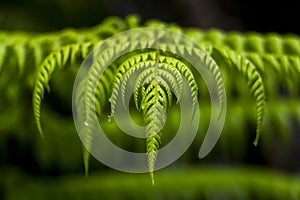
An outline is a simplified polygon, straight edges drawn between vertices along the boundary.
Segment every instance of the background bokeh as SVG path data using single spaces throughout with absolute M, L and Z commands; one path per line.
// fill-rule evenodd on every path
M 246 0 L 153 0 L 149 1 L 129 0 L 62 0 L 0 0 L 0 29 L 21 29 L 43 31 L 52 31 L 66 27 L 78 27 L 95 25 L 108 16 L 115 15 L 120 17 L 124 17 L 129 14 L 138 14 L 144 21 L 151 18 L 160 19 L 166 22 L 175 22 L 182 26 L 190 26 L 204 28 L 218 27 L 227 30 L 253 31 L 286 33 L 288 32 L 299 33 L 300 29 L 297 25 L 299 7 L 297 1 L 288 0 L 284 1 Z

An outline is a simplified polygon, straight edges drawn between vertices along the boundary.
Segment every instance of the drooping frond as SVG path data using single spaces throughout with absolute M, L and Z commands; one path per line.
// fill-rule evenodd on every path
M 111 104 L 111 116 L 114 116 L 114 111 L 117 97 L 120 89 L 123 103 L 125 106 L 125 94 L 126 84 L 130 78 L 132 76 L 136 73 L 140 73 L 136 78 L 135 88 L 139 88 L 144 84 L 149 84 L 153 79 L 153 70 L 150 66 L 154 65 L 156 61 L 155 62 L 154 56 L 155 52 L 147 52 L 132 56 L 121 64 L 116 74 L 114 81 L 112 93 L 110 100 Z M 182 78 L 179 70 L 166 62 L 162 63 L 158 63 L 159 67 L 157 72 L 159 76 L 163 77 L 167 81 L 161 82 L 166 89 L 169 100 L 168 104 L 172 104 L 171 97 L 171 92 L 170 88 L 174 88 L 173 92 L 175 93 L 176 98 L 180 99 L 182 91 Z M 135 90 L 134 95 L 135 103 L 138 109 L 138 90 Z
M 153 61 L 152 62 L 147 60 L 148 59 L 142 60 L 141 64 L 139 63 L 134 63 L 136 62 L 135 57 L 139 57 L 144 55 L 138 55 L 133 58 L 131 58 L 120 65 L 119 69 L 117 70 L 112 87 L 112 94 L 110 98 L 111 108 L 111 116 L 113 117 L 114 115 L 116 102 L 119 91 L 123 91 L 121 93 L 121 95 L 124 102 L 125 96 L 125 92 L 126 84 L 131 76 L 135 74 L 137 71 L 141 71 L 150 68 L 148 67 L 156 61 L 151 60 Z
M 86 58 L 88 54 L 94 47 L 98 43 L 81 43 L 83 44 L 69 45 L 64 47 L 56 51 L 48 56 L 44 61 L 41 66 L 39 66 L 38 70 L 34 84 L 33 99 L 32 97 L 34 115 L 35 117 L 35 122 L 40 133 L 43 137 L 43 133 L 40 120 L 41 116 L 41 107 L 42 101 L 44 97 L 45 92 L 45 88 L 50 91 L 49 83 L 51 79 L 54 72 L 63 68 L 69 63 L 72 68 L 75 65 L 77 60 L 82 60 Z M 88 174 L 89 160 L 89 150 L 92 145 L 92 141 L 93 127 L 85 128 L 89 125 L 86 122 L 83 127 L 79 128 L 80 130 L 85 132 L 84 143 L 86 145 L 83 149 L 83 158 L 86 176 Z M 76 98 L 76 100 L 79 105 L 83 103 L 83 95 L 79 94 Z M 98 101 L 96 102 L 101 102 L 103 96 L 98 94 L 96 97 Z M 103 84 L 98 84 L 98 91 L 103 88 Z M 101 109 L 99 104 L 97 104 L 100 111 Z
M 16 60 L 17 58 L 17 65 L 19 69 L 20 73 L 22 73 L 24 69 L 26 60 L 26 44 L 21 42 L 17 43 L 17 44 L 13 46 L 13 52 L 15 55 Z
M 40 121 L 40 116 L 41 104 L 45 93 L 45 89 L 50 90 L 49 83 L 55 70 L 60 69 L 66 66 L 67 62 L 70 61 L 74 62 L 74 59 L 80 57 L 81 59 L 85 57 L 82 56 L 86 56 L 87 49 L 91 49 L 94 45 L 90 43 L 86 44 L 82 44 L 72 45 L 66 46 L 58 50 L 51 54 L 46 58 L 38 69 L 36 76 L 34 85 L 33 98 L 32 100 L 33 104 L 33 108 L 35 119 L 36 124 L 39 131 L 42 136 L 43 133 Z M 70 63 L 73 64 L 75 63 Z
M 108 98 L 111 94 L 111 86 L 118 66 L 115 64 L 111 64 L 104 72 L 100 79 L 99 80 L 96 91 L 95 95 L 96 99 L 95 103 L 96 105 L 96 113 L 100 116 L 103 112 L 102 108 L 103 109 L 109 100 Z
M 214 61 L 199 50 L 190 43 L 185 43 L 185 38 L 179 38 L 175 35 L 170 39 L 175 42 L 160 40 L 160 37 L 165 37 L 165 32 L 162 30 L 156 33 L 151 31 L 145 31 L 135 35 L 127 35 L 116 40 L 110 43 L 106 42 L 102 44 L 105 48 L 101 50 L 101 54 L 95 58 L 94 62 L 88 73 L 85 96 L 84 105 L 86 105 L 85 111 L 87 120 L 89 113 L 95 112 L 93 106 L 95 103 L 94 98 L 95 84 L 100 76 L 105 72 L 106 67 L 109 63 L 113 62 L 120 53 L 133 50 L 137 48 L 146 51 L 141 53 L 130 53 L 120 58 L 122 60 L 117 70 L 112 84 L 111 95 L 109 99 L 111 106 L 111 118 L 115 113 L 116 104 L 118 98 L 122 98 L 124 108 L 126 103 L 125 100 L 127 85 L 133 77 L 136 81 L 134 91 L 134 97 L 136 106 L 147 112 L 144 112 L 144 120 L 147 126 L 148 122 L 145 118 L 150 114 L 146 113 L 152 111 L 152 106 L 156 104 L 158 98 L 162 100 L 160 106 L 166 110 L 167 106 L 171 104 L 172 96 L 173 92 L 179 102 L 182 91 L 182 78 L 186 79 L 189 86 L 192 102 L 193 110 L 197 106 L 198 92 L 198 87 L 196 81 L 190 68 L 192 64 L 180 57 L 174 56 L 175 52 L 179 52 L 183 55 L 192 58 L 194 55 L 212 75 L 213 79 L 217 81 L 218 97 L 218 101 L 222 106 L 225 98 L 220 72 Z M 149 170 L 152 174 L 154 170 L 153 156 L 149 161 Z M 164 51 L 161 51 L 148 49 L 146 48 L 155 44 L 159 46 L 155 47 Z M 148 139 L 147 144 L 155 145 L 152 148 L 158 150 L 157 142 L 149 142 Z M 153 108 L 159 109 L 157 105 Z M 180 45 L 173 45 L 178 43 Z M 155 120 L 150 117 L 149 119 Z M 141 94 L 141 98 L 138 96 Z
M 145 131 L 147 143 L 148 163 L 149 171 L 154 184 L 154 179 L 153 175 L 157 153 L 161 142 L 161 129 L 163 128 L 166 118 L 166 109 L 172 99 L 172 95 L 170 87 L 174 91 L 178 91 L 181 86 L 176 85 L 174 78 L 176 74 L 171 74 L 171 71 L 167 71 L 163 70 L 163 64 L 157 63 L 159 61 L 158 56 L 156 51 L 134 55 L 131 57 L 121 64 L 116 75 L 112 91 L 111 102 L 112 116 L 114 116 L 114 111 L 117 98 L 121 98 L 125 96 L 128 81 L 132 76 L 136 77 L 134 87 L 134 94 L 137 108 L 142 110 L 146 126 Z M 139 98 L 139 89 L 142 88 L 141 98 Z M 141 104 L 137 103 L 138 99 L 141 99 Z M 136 76 L 135 72 L 140 72 Z M 153 56 L 144 56 L 148 54 Z M 174 88 L 172 88 L 172 81 Z
M 195 65 L 199 65 L 196 67 L 198 72 L 205 73 L 204 76 L 209 76 L 216 84 L 217 93 L 218 101 L 220 107 L 219 112 L 220 114 L 224 110 L 225 94 L 224 86 L 223 81 L 220 70 L 217 64 L 212 58 L 208 56 L 210 54 L 204 50 L 208 46 L 204 45 L 203 48 L 193 42 L 193 41 L 189 40 L 184 36 L 177 33 L 168 35 L 169 43 L 160 45 L 161 48 L 176 54 L 169 57 L 178 57 L 178 55 L 188 60 L 192 61 L 192 63 L 183 63 L 185 64 Z M 193 80 L 192 86 L 197 84 L 193 76 L 189 76 L 188 82 L 189 81 Z M 193 103 L 197 98 L 196 93 L 192 93 Z M 189 69 L 185 67 L 177 66 L 183 69 L 178 70 Z M 188 72 L 181 72 L 188 76 Z
M 220 53 L 218 54 L 222 56 L 222 59 L 228 59 L 231 65 L 239 71 L 246 79 L 247 80 L 251 95 L 255 98 L 256 102 L 257 118 L 257 122 L 256 137 L 254 143 L 256 145 L 257 145 L 261 131 L 262 127 L 263 118 L 265 107 L 265 93 L 264 84 L 262 80 L 261 76 L 255 66 L 244 56 L 236 53 L 228 49 L 224 48 L 215 48 L 216 52 L 215 53 Z M 215 58 L 217 62 L 220 61 L 219 57 L 215 54 Z
M 161 131 L 164 126 L 166 119 L 166 109 L 164 106 L 166 101 L 163 94 L 165 93 L 160 86 L 155 80 L 146 88 L 145 95 L 142 100 L 147 99 L 142 106 L 143 113 L 146 126 L 145 130 L 147 138 L 147 144 L 148 162 L 148 166 L 153 185 L 154 183 L 154 177 L 153 175 L 155 167 L 155 163 L 157 155 L 161 142 L 161 137 L 162 133 Z

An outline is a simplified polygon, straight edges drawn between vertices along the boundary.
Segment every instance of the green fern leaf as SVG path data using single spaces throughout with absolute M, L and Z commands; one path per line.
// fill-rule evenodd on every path
M 157 152 L 159 148 L 161 141 L 161 131 L 163 127 L 166 120 L 166 109 L 164 106 L 164 101 L 166 101 L 159 91 L 160 86 L 155 81 L 150 84 L 146 90 L 146 95 L 143 99 L 147 99 L 142 105 L 142 109 L 144 114 L 144 118 L 146 125 L 147 146 L 148 160 L 148 164 L 150 175 L 152 179 L 152 183 L 154 183 L 154 177 L 153 175 L 154 171 Z
M 257 120 L 256 139 L 255 137 L 254 144 L 257 145 L 258 143 L 259 137 L 261 132 L 264 112 L 265 108 L 265 93 L 264 84 L 260 75 L 255 66 L 244 56 L 240 54 L 236 54 L 236 53 L 230 50 L 223 48 L 217 48 L 216 46 L 215 50 L 221 54 L 222 58 L 224 58 L 229 59 L 233 66 L 247 79 L 250 90 L 251 95 L 255 98 L 256 102 Z M 218 61 L 219 60 L 217 56 L 215 54 L 214 58 Z
M 85 48 L 91 48 L 93 44 L 91 44 L 87 46 L 85 45 L 83 46 L 79 44 L 77 45 L 72 45 L 64 47 L 58 50 L 51 54 L 46 58 L 38 69 L 38 70 L 35 81 L 32 101 L 33 103 L 33 108 L 35 119 L 36 124 L 39 132 L 43 136 L 43 132 L 41 127 L 40 118 L 40 114 L 41 104 L 44 97 L 45 91 L 45 87 L 49 92 L 50 90 L 49 83 L 55 70 L 58 68 L 63 68 L 66 64 L 70 58 L 74 57 L 78 52 L 76 52 L 76 50 L 81 52 L 82 51 L 82 47 Z M 81 46 L 78 49 L 77 46 Z
M 13 45 L 13 52 L 15 55 L 16 60 L 17 58 L 17 63 L 19 70 L 20 74 L 22 74 L 24 70 L 26 59 L 26 44 L 23 42 L 18 42 L 17 44 Z

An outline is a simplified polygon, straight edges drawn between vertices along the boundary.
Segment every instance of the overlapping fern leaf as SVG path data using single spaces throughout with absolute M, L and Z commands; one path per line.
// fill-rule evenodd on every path
M 69 62 L 74 65 L 77 58 L 81 58 L 81 59 L 86 57 L 88 52 L 90 52 L 93 47 L 93 43 L 83 43 L 81 44 L 77 44 L 66 46 L 52 53 L 46 58 L 38 69 L 36 76 L 34 88 L 33 93 L 33 108 L 36 124 L 41 135 L 44 135 L 41 127 L 40 118 L 40 114 L 42 99 L 44 98 L 45 90 L 46 88 L 50 93 L 50 88 L 49 83 L 52 77 L 53 73 L 57 70 L 61 70 Z
M 193 106 L 196 106 L 198 88 L 193 77 L 193 75 L 189 68 L 181 61 L 172 58 L 167 55 L 161 55 L 158 50 L 156 51 L 149 51 L 148 51 L 131 56 L 121 64 L 116 74 L 114 81 L 111 98 L 111 116 L 114 116 L 117 98 L 122 98 L 123 105 L 126 105 L 125 98 L 128 86 L 129 79 L 134 79 L 134 101 L 137 109 L 142 110 L 145 126 L 145 135 L 147 144 L 148 162 L 149 171 L 153 182 L 154 183 L 153 173 L 155 169 L 155 162 L 157 154 L 161 144 L 162 130 L 166 121 L 166 112 L 169 106 L 171 106 L 174 99 L 180 100 L 183 90 L 183 78 L 188 80 L 191 92 L 194 97 Z
M 238 70 L 245 78 L 247 80 L 251 95 L 255 98 L 256 102 L 257 118 L 257 122 L 256 137 L 254 143 L 256 145 L 257 145 L 261 131 L 262 127 L 263 118 L 265 107 L 265 93 L 264 84 L 262 80 L 261 76 L 257 69 L 244 55 L 238 54 L 224 47 L 222 48 L 216 47 L 214 48 L 215 52 L 213 52 L 214 57 L 219 65 L 229 64 L 230 65 L 226 67 L 233 67 L 232 70 Z

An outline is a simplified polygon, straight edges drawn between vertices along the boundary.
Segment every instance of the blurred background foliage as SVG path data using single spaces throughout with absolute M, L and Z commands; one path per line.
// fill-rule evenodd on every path
M 82 158 L 81 143 L 76 133 L 71 112 L 71 95 L 75 74 L 67 72 L 57 74 L 51 84 L 52 92 L 46 95 L 42 115 L 43 126 L 46 138 L 42 139 L 37 133 L 34 123 L 31 102 L 31 91 L 22 86 L 24 80 L 18 76 L 10 82 L 9 89 L 0 96 L 0 199 L 55 199 L 139 199 L 143 196 L 148 199 L 297 199 L 300 195 L 300 180 L 298 176 L 300 164 L 300 124 L 300 106 L 297 98 L 290 98 L 284 83 L 278 92 L 281 101 L 268 101 L 263 133 L 259 146 L 255 147 L 252 143 L 255 135 L 255 105 L 248 93 L 245 82 L 237 78 L 238 85 L 232 84 L 228 99 L 228 108 L 226 121 L 223 133 L 216 147 L 206 158 L 199 160 L 197 155 L 203 135 L 199 134 L 190 149 L 173 165 L 157 173 L 157 185 L 152 187 L 148 175 L 125 174 L 111 170 L 94 159 L 91 160 L 91 176 L 85 179 Z M 295 22 L 298 7 L 291 2 L 264 4 L 257 0 L 251 1 L 225 0 L 168 0 L 162 1 L 112 0 L 0 0 L 0 30 L 54 32 L 67 27 L 90 27 L 98 24 L 107 16 L 116 16 L 123 17 L 132 13 L 139 14 L 143 22 L 153 18 L 187 27 L 197 27 L 202 29 L 217 28 L 228 30 L 288 33 L 300 34 L 300 28 Z M 113 127 L 108 127 L 111 131 L 112 137 L 118 145 L 138 150 L 141 145 L 122 140 Z M 210 110 L 205 101 L 200 107 L 202 116 L 209 116 Z M 209 118 L 202 117 L 200 132 L 206 131 Z M 178 113 L 170 112 L 168 117 L 172 120 L 178 118 Z M 0 81 L 4 81 L 5 77 L 0 76 Z M 168 131 L 172 133 L 172 125 Z

